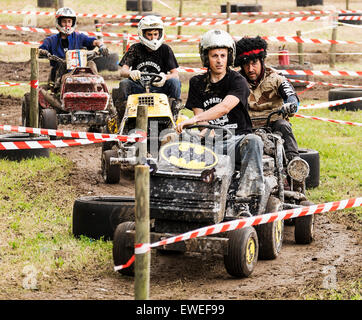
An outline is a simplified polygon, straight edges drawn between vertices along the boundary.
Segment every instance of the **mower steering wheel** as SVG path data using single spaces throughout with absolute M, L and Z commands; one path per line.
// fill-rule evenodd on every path
M 146 87 L 148 85 L 152 86 L 154 82 L 160 82 L 158 81 L 162 80 L 162 76 L 159 76 L 161 75 L 155 73 L 141 72 L 141 79 L 137 81 L 139 81 L 143 87 Z
M 223 141 L 226 140 L 230 139 L 232 136 L 232 132 L 228 129 L 227 128 L 214 125 L 193 125 L 186 128 L 185 128 L 184 132 L 191 137 L 196 137 L 200 138 L 199 132 L 195 133 L 196 132 L 191 131 L 191 129 L 198 128 L 206 128 L 207 130 L 205 136 L 202 138 L 207 139 L 213 139 L 210 135 L 211 132 L 214 128 L 215 138 L 219 138 L 221 137 Z M 221 134 L 219 130 L 223 131 L 221 132 Z

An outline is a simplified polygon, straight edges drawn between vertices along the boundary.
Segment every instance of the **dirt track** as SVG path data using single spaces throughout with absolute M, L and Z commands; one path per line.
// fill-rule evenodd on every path
M 233 279 L 225 271 L 222 257 L 214 257 L 194 254 L 163 256 L 156 253 L 152 254 L 151 284 L 150 299 L 297 299 L 322 288 L 330 288 L 347 280 L 356 279 L 362 274 L 361 234 L 360 222 L 352 216 L 342 219 L 340 224 L 332 223 L 331 214 L 318 215 L 316 225 L 316 239 L 310 246 L 295 245 L 293 237 L 293 227 L 285 226 L 285 239 L 281 255 L 274 261 L 260 261 L 251 277 L 246 279 Z M 99 275 L 95 269 L 91 272 L 68 274 L 66 278 L 59 279 L 53 287 L 51 292 L 36 291 L 23 293 L 20 297 L 10 297 L 13 299 L 133 299 L 133 278 L 122 276 L 112 271 L 112 261 L 110 261 L 110 272 Z M 81 147 L 63 148 L 52 151 L 68 158 L 76 163 L 71 182 L 81 195 L 134 195 L 133 180 L 123 177 L 119 185 L 105 185 L 100 175 L 100 161 L 101 151 L 100 146 Z M 20 124 L 21 106 L 20 99 L 14 99 L 9 96 L 0 96 L 0 117 L 3 124 Z M 0 64 L 1 73 L 12 80 L 14 65 Z M 314 97 L 324 95 L 325 91 L 315 91 Z M 23 64 L 23 72 L 27 72 L 29 65 Z M 41 77 L 47 77 L 41 69 Z M 22 71 L 17 65 L 18 73 Z

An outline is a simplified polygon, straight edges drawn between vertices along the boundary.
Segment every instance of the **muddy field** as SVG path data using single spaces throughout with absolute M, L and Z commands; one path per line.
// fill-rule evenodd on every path
M 285 235 L 284 246 L 280 256 L 274 261 L 260 261 L 251 277 L 246 279 L 233 279 L 225 271 L 222 257 L 217 257 L 194 254 L 163 255 L 153 252 L 152 259 L 150 299 L 218 299 L 223 300 L 232 299 L 297 299 L 314 293 L 322 288 L 332 288 L 345 281 L 357 278 L 362 273 L 361 234 L 361 224 L 354 215 L 345 215 L 337 220 L 332 214 L 317 216 L 315 241 L 310 245 L 298 245 L 294 244 L 293 227 L 285 226 Z M 70 273 L 54 281 L 50 292 L 24 290 L 19 296 L 4 297 L 10 299 L 68 299 L 72 300 L 83 299 L 133 299 L 133 278 L 112 272 L 112 261 L 110 261 L 110 272 L 101 275 L 95 270 L 82 273 Z M 71 183 L 80 195 L 134 195 L 133 178 L 122 177 L 119 185 L 108 185 L 104 183 L 100 174 L 100 164 L 101 150 L 100 146 L 88 146 L 56 149 L 52 151 L 72 160 L 76 165 L 72 174 Z M 0 115 L 2 124 L 20 124 L 21 112 L 21 101 L 10 96 L 0 95 Z M 0 63 L 0 70 L 3 79 L 10 81 L 25 79 L 29 73 L 30 63 Z M 317 87 L 305 92 L 303 98 L 314 99 L 326 99 L 327 90 L 322 87 Z M 47 68 L 41 63 L 40 79 L 47 79 Z M 81 130 L 85 128 L 66 126 L 67 129 Z

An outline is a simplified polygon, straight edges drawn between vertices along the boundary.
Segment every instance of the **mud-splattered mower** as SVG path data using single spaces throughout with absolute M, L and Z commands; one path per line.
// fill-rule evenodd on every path
M 117 133 L 121 135 L 128 135 L 136 131 L 137 108 L 140 105 L 147 106 L 148 113 L 147 148 L 147 153 L 150 158 L 156 158 L 162 141 L 167 138 L 169 131 L 175 128 L 178 113 L 183 106 L 176 100 L 172 98 L 168 98 L 165 94 L 150 92 L 150 86 L 161 79 L 160 74 L 142 72 L 139 82 L 145 89 L 145 93 L 141 94 L 133 94 L 128 96 L 127 103 L 125 107 L 124 114 L 120 122 Z M 103 144 L 101 168 L 102 176 L 105 182 L 111 184 L 119 182 L 122 171 L 131 172 L 138 161 L 137 144 L 132 142 L 107 142 Z M 117 95 L 112 92 L 112 96 Z
M 91 51 L 81 50 L 69 50 L 66 55 L 66 60 L 53 55 L 49 55 L 48 59 L 65 65 L 67 70 L 72 70 L 62 78 L 59 91 L 46 85 L 39 87 L 38 99 L 39 103 L 39 123 L 41 128 L 52 129 L 57 129 L 58 124 L 85 124 L 89 127 L 89 131 L 101 132 L 101 128 L 105 125 L 108 112 L 108 105 L 110 102 L 110 95 L 106 84 L 102 76 L 96 73 L 91 68 L 86 67 L 87 62 L 99 57 L 99 52 L 95 50 Z M 30 98 L 30 94 L 26 93 L 23 98 L 22 103 L 22 124 L 29 127 Z
M 240 175 L 240 171 L 234 169 L 229 156 L 216 154 L 209 148 L 189 141 L 171 142 L 161 147 L 156 168 L 151 172 L 150 185 L 150 215 L 154 222 L 151 234 L 151 243 L 182 233 L 206 226 L 236 219 L 280 211 L 287 208 L 294 208 L 310 205 L 305 196 L 305 179 L 308 174 L 308 164 L 302 160 L 287 163 L 284 155 L 283 142 L 279 135 L 271 133 L 266 127 L 255 132 L 264 140 L 263 170 L 265 185 L 265 193 L 262 197 L 242 199 L 236 197 Z M 275 259 L 281 251 L 283 239 L 284 221 L 275 221 L 270 223 L 253 226 L 209 236 L 199 237 L 157 248 L 159 250 L 208 253 L 222 255 L 227 272 L 234 277 L 247 277 L 252 273 L 259 259 Z M 134 222 L 124 222 L 116 228 L 113 243 L 113 256 L 115 265 L 125 264 L 134 253 Z M 295 239 L 297 243 L 310 243 L 313 238 L 313 215 L 295 219 Z M 202 125 L 197 127 L 222 130 L 224 135 L 222 139 L 228 139 L 231 131 L 219 127 Z M 119 271 L 123 274 L 132 275 L 134 271 L 132 266 Z M 185 131 L 190 135 L 190 128 Z

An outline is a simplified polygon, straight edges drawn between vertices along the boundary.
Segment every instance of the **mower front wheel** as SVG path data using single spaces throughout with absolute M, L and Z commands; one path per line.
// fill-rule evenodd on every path
M 248 227 L 241 229 L 235 230 L 228 233 L 228 254 L 224 256 L 224 264 L 227 271 L 231 276 L 238 277 L 248 277 L 253 271 L 257 263 L 258 257 L 258 250 L 259 250 L 257 233 L 253 227 Z
M 40 127 L 46 129 L 52 129 L 56 130 L 57 128 L 57 115 L 56 110 L 52 109 L 41 109 L 40 114 Z
M 120 179 L 121 170 L 119 165 L 111 165 L 110 162 L 110 158 L 113 157 L 117 157 L 118 155 L 116 150 L 107 150 L 102 153 L 102 155 L 101 170 L 104 181 L 108 184 L 114 184 L 119 183 Z

